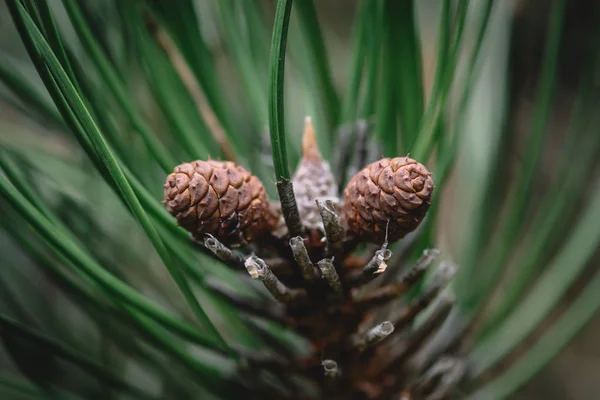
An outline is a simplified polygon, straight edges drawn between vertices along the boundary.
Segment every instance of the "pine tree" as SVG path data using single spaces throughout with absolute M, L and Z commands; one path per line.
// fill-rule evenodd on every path
M 361 1 L 355 12 L 347 62 L 333 48 L 326 15 L 318 2 L 279 0 L 266 4 L 256 1 L 6 0 L 6 9 L 27 54 L 24 60 L 4 52 L 0 58 L 0 131 L 0 366 L 0 398 L 263 399 L 502 399 L 512 395 L 546 365 L 596 313 L 600 305 L 600 276 L 594 262 L 600 240 L 600 188 L 594 172 L 600 152 L 597 112 L 598 34 L 594 31 L 577 40 L 582 60 L 575 72 L 566 74 L 573 51 L 567 28 L 572 11 L 565 0 L 550 1 L 534 78 L 520 76 L 518 51 L 525 37 L 510 25 L 524 14 L 523 2 L 513 9 L 503 2 L 438 2 L 436 17 L 423 24 L 424 1 Z M 533 86 L 534 100 L 525 108 L 518 93 Z M 438 38 L 429 41 L 424 33 L 434 24 Z

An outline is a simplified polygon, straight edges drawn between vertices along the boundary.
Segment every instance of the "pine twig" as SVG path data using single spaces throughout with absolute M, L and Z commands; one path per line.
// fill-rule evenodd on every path
M 426 341 L 418 350 L 411 359 L 408 367 L 410 372 L 415 374 L 425 366 L 429 365 L 443 354 L 446 353 L 457 344 L 457 340 L 450 335 L 444 335 L 443 328 L 449 324 L 445 323 L 450 320 L 450 316 L 455 300 L 453 296 L 443 294 L 439 302 L 431 313 L 417 330 L 412 333 L 410 343 L 415 343 L 418 339 L 418 337 L 424 335 L 420 332 L 426 331 L 429 337 L 435 331 L 435 335 Z M 445 336 L 440 340 L 441 335 Z
M 394 332 L 394 325 L 389 321 L 384 321 L 384 322 L 376 326 L 368 331 L 365 336 L 365 344 L 368 346 L 373 345 L 380 342 L 390 335 L 390 334 Z
M 383 304 L 396 298 L 406 293 L 422 277 L 433 260 L 438 251 L 426 251 L 425 254 L 406 272 L 397 281 L 370 292 L 354 300 L 356 304 L 363 308 L 367 308 Z
M 311 261 L 307 250 L 302 237 L 297 236 L 290 239 L 290 246 L 293 253 L 294 258 L 299 266 L 301 271 L 304 278 L 307 282 L 312 282 L 318 278 L 319 276 L 318 272 Z
M 395 327 L 406 326 L 412 322 L 417 315 L 431 304 L 442 290 L 447 284 L 456 271 L 456 265 L 451 263 L 446 262 L 441 264 L 433 280 L 429 285 L 425 292 L 397 317 L 393 319 Z
M 367 348 L 375 345 L 379 343 L 385 339 L 393 333 L 395 329 L 394 325 L 389 321 L 385 321 L 372 328 L 362 335 L 355 337 L 353 345 L 362 351 Z
M 417 394 L 432 400 L 439 400 L 446 399 L 455 388 L 465 375 L 466 369 L 465 361 L 458 358 L 452 357 L 444 357 L 434 364 L 415 385 L 414 390 Z
M 399 335 L 395 335 L 387 341 L 385 351 L 389 353 L 388 362 L 379 366 L 377 373 L 382 373 L 385 371 L 394 371 L 404 366 L 402 373 L 408 376 L 412 374 L 416 371 L 420 371 L 423 365 L 422 362 L 421 352 L 426 348 L 423 344 L 426 340 L 437 328 L 443 324 L 450 312 L 454 301 L 449 297 L 442 297 L 439 302 L 421 324 L 413 330 L 406 331 L 405 328 L 414 321 L 419 312 L 423 310 L 422 305 L 409 307 L 406 311 L 402 313 L 403 318 L 396 318 L 396 332 L 403 332 Z M 406 368 L 406 362 L 407 358 L 412 357 Z M 416 352 L 415 356 L 411 356 Z
M 454 299 L 449 296 L 442 296 L 439 303 L 433 306 L 433 310 L 415 330 L 411 332 L 407 339 L 409 349 L 414 352 L 421 348 L 421 344 L 444 323 L 450 312 L 454 303 Z M 403 326 L 407 326 L 414 321 L 414 316 L 410 321 L 406 320 L 401 321 Z
M 333 360 L 327 359 L 328 360 L 323 360 L 321 364 L 323 368 L 324 372 L 324 374 L 327 378 L 334 379 L 338 378 L 341 374 L 341 370 L 339 368 L 337 363 Z
M 326 258 L 318 262 L 318 265 L 321 271 L 323 277 L 327 282 L 337 296 L 343 296 L 343 292 L 341 282 L 334 265 L 333 259 Z
M 340 260 L 343 248 L 343 231 L 342 222 L 340 216 L 336 214 L 333 202 L 330 200 L 320 201 L 322 200 L 315 200 L 319 209 L 324 226 L 325 234 L 327 242 L 327 252 L 329 256 L 338 257 Z
M 216 256 L 221 260 L 227 264 L 230 265 L 243 268 L 244 266 L 244 261 L 241 255 L 237 254 L 222 243 L 216 238 L 213 235 L 207 234 L 203 242 L 204 246 L 212 252 Z
M 416 272 L 421 269 L 425 269 L 435 261 L 439 257 L 440 253 L 439 249 L 432 248 L 434 249 L 425 249 L 421 255 L 410 268 Z M 396 246 L 396 251 L 388 263 L 393 266 L 399 264 L 401 258 L 404 251 Z M 410 247 L 412 241 L 414 241 L 412 234 L 399 243 L 406 249 Z M 397 279 L 393 274 L 386 274 L 382 279 L 383 282 L 387 284 Z M 414 233 L 418 234 L 419 230 L 423 229 L 424 224 L 421 224 Z M 403 277 L 405 273 L 400 276 Z
M 242 367 L 254 369 L 253 368 L 259 369 L 263 368 L 276 371 L 281 371 L 282 368 L 289 371 L 297 370 L 298 364 L 293 362 L 289 359 L 282 356 L 271 351 L 253 351 L 238 345 L 234 345 L 234 348 L 240 356 L 240 363 Z
M 293 290 L 289 288 L 279 280 L 264 261 L 260 258 L 256 256 L 251 256 L 245 260 L 245 266 L 248 272 L 253 279 L 257 279 L 260 278 L 267 289 L 277 300 L 283 303 L 288 303 L 306 298 L 306 293 L 304 290 L 300 289 Z
M 391 250 L 387 249 L 387 240 L 377 252 L 376 250 L 375 254 L 363 269 L 356 275 L 352 279 L 352 284 L 355 286 L 363 285 L 369 282 L 380 274 L 384 272 L 387 267 L 387 261 L 391 258 L 392 254 Z
M 302 235 L 304 229 L 301 220 L 298 207 L 294 193 L 292 181 L 286 178 L 280 178 L 276 183 L 278 194 L 280 199 L 281 211 L 287 226 L 289 235 L 293 237 Z
M 401 281 L 416 282 L 420 278 L 433 262 L 433 261 L 439 257 L 440 253 L 439 249 L 425 249 L 422 255 L 415 263 L 400 279 Z

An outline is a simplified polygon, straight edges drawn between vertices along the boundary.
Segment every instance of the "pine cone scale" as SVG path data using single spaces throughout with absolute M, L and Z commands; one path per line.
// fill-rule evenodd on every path
M 195 207 L 187 209 L 178 215 L 178 221 L 181 226 L 188 230 L 196 231 L 197 221 L 197 212 Z
M 189 177 L 193 176 L 194 172 L 194 166 L 190 164 L 183 164 L 176 167 L 175 166 L 174 172 L 177 173 L 182 173 L 189 176 Z
M 401 208 L 399 203 L 393 195 L 382 191 L 379 196 L 379 204 L 381 208 L 384 213 L 393 217 L 399 217 L 405 215 L 408 213 Z
M 369 178 L 373 181 L 378 181 L 381 173 L 383 172 L 385 168 L 389 166 L 389 160 L 384 159 L 370 165 L 368 168 L 369 168 Z
M 190 176 L 184 173 L 177 173 L 175 176 L 175 180 L 174 185 L 175 183 L 175 188 L 177 188 L 179 193 L 183 190 L 184 190 L 185 186 L 189 184 L 190 180 Z
M 248 185 L 243 185 L 237 189 L 238 197 L 238 205 L 239 209 L 244 209 L 249 206 L 251 201 L 253 200 L 252 194 Z
M 210 161 L 206 161 L 208 162 L 196 162 L 194 166 L 193 165 L 193 170 L 204 178 L 207 182 L 211 179 L 212 175 L 212 169 Z
M 219 168 L 213 170 L 213 173 L 209 181 L 210 184 L 217 194 L 220 196 L 224 195 L 229 186 L 229 182 L 226 173 L 224 169 Z
M 249 187 L 251 190 L 251 195 L 253 199 L 259 198 L 261 194 L 261 191 L 264 195 L 264 188 L 261 182 L 254 176 L 252 176 L 249 181 Z
M 366 186 L 367 191 L 362 193 L 368 206 L 377 209 L 379 206 L 379 198 L 380 190 L 373 181 L 369 180 Z
M 395 175 L 391 169 L 388 168 L 383 170 L 376 181 L 379 183 L 379 188 L 386 193 L 392 194 L 394 190 L 395 186 Z
M 192 178 L 189 181 L 189 193 L 191 197 L 191 203 L 197 203 L 207 194 L 209 187 L 208 183 L 205 178 L 198 174 L 194 174 Z
M 235 188 L 235 189 L 239 189 L 243 183 L 244 182 L 243 178 L 244 178 L 243 174 L 237 169 L 239 168 L 228 168 L 226 171 L 227 178 L 229 182 L 229 184 Z
M 210 186 L 205 195 L 198 203 L 197 208 L 197 216 L 199 219 L 210 218 L 217 209 L 218 207 L 218 198 L 217 194 L 213 188 Z
M 197 229 L 197 232 L 201 230 L 205 232 L 217 232 L 218 235 L 221 236 L 220 222 L 220 218 L 218 214 L 214 213 L 204 221 L 203 220 L 200 224 L 201 229 Z M 201 218 L 200 215 L 199 218 Z M 199 205 L 198 208 L 200 207 Z
M 190 193 L 186 190 L 185 192 L 177 194 L 175 194 L 173 200 L 171 200 L 168 204 L 169 207 L 171 207 L 177 211 L 181 211 L 187 208 L 191 203 Z
M 238 193 L 236 189 L 232 186 L 228 186 L 226 191 L 219 200 L 219 210 L 221 217 L 227 217 L 234 212 L 237 208 L 239 204 L 238 197 Z
M 357 189 L 358 193 L 366 193 L 367 191 L 367 185 L 370 179 L 368 172 L 364 170 L 360 172 L 356 175 L 357 182 L 356 180 Z

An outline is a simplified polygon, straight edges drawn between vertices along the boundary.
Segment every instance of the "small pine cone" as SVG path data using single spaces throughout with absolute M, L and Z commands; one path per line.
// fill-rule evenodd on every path
M 324 228 L 316 200 L 332 200 L 335 206 L 340 203 L 338 196 L 338 186 L 336 180 L 331 171 L 329 163 L 322 158 L 317 145 L 315 133 L 310 116 L 306 117 L 302 145 L 302 158 L 292 178 L 293 187 L 300 217 L 304 228 L 310 233 L 323 234 Z M 282 215 L 273 234 L 278 237 L 283 237 L 288 233 Z
M 164 203 L 169 212 L 177 219 L 179 225 L 191 232 L 195 239 L 199 239 L 204 234 L 211 234 L 226 244 L 234 245 L 254 240 L 268 229 L 273 217 L 270 213 L 268 198 L 263 185 L 259 179 L 243 168 L 232 162 L 204 161 L 199 160 L 177 166 L 167 178 L 164 188 Z
M 386 226 L 388 230 L 388 241 L 392 242 L 400 239 L 417 228 L 423 219 L 431 203 L 432 192 L 434 187 L 430 172 L 423 165 L 408 157 L 399 157 L 391 159 L 384 158 L 369 165 L 356 174 L 350 181 L 344 192 L 344 210 L 348 232 L 364 240 L 381 243 L 386 239 Z

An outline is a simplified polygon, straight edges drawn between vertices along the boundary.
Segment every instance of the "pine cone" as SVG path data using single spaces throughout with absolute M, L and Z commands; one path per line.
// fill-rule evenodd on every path
M 329 163 L 323 159 L 317 145 L 315 132 L 310 117 L 306 117 L 302 145 L 302 157 L 292 179 L 294 191 L 299 213 L 304 227 L 309 233 L 322 234 L 324 230 L 323 224 L 316 200 L 331 200 L 335 205 L 339 204 L 338 191 L 338 185 L 331 171 Z M 277 228 L 274 232 L 275 236 L 282 237 L 287 234 L 284 218 L 280 217 Z
M 197 240 L 204 234 L 212 234 L 226 244 L 233 245 L 254 240 L 267 230 L 273 221 L 269 208 L 269 202 L 263 185 L 259 179 L 243 168 L 232 162 L 208 161 L 198 160 L 175 167 L 174 172 L 169 175 L 164 186 L 164 203 L 171 214 L 177 218 L 178 224 L 188 230 Z
M 386 226 L 388 230 L 388 241 L 392 242 L 402 238 L 416 228 L 424 218 L 431 203 L 432 192 L 434 187 L 430 172 L 423 165 L 408 157 L 398 157 L 393 159 L 385 158 L 368 165 L 351 179 L 344 193 L 344 207 L 347 229 L 359 238 L 377 243 L 381 243 L 386 239 Z

